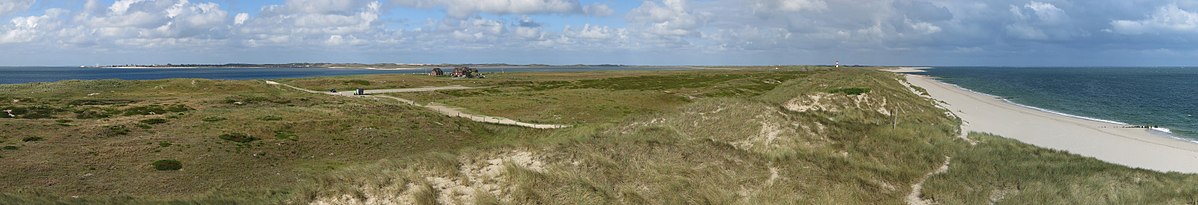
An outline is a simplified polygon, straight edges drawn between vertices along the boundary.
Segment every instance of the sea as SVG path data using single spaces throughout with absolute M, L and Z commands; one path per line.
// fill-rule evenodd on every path
M 1071 117 L 1129 125 L 1155 127 L 1154 131 L 1188 141 L 1198 142 L 1198 67 L 933 67 L 925 70 L 924 74 L 936 77 L 941 80 L 973 91 L 1000 97 L 1020 105 Z
M 396 70 L 383 70 L 340 68 L 96 68 L 74 67 L 0 67 L 0 84 L 14 84 L 38 82 L 52 82 L 64 80 L 89 80 L 106 79 L 147 80 L 177 78 L 196 78 L 230 80 L 268 79 L 296 78 L 376 74 L 405 74 L 428 73 L 428 69 Z M 493 67 L 479 68 L 480 72 L 566 72 L 589 71 L 635 70 L 679 70 L 688 68 L 676 67 L 647 67 L 625 66 L 540 66 L 536 67 Z

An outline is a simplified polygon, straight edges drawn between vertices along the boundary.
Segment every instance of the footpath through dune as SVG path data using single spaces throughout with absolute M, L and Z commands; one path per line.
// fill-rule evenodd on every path
M 363 92 L 367 95 L 354 95 L 354 92 L 324 92 L 311 90 L 272 81 L 264 81 L 270 85 L 275 85 L 282 86 L 310 93 L 331 95 L 349 97 L 365 97 L 379 99 L 392 99 L 410 105 L 424 107 L 445 115 L 450 116 L 465 118 L 473 121 L 486 123 L 517 126 L 540 129 L 554 129 L 570 127 L 569 125 L 545 124 L 540 124 L 521 122 L 507 118 L 464 113 L 460 109 L 435 103 L 429 103 L 425 105 L 420 105 L 414 101 L 393 96 L 377 95 L 368 95 L 370 94 L 392 93 L 413 92 L 424 92 L 442 90 L 451 90 L 476 89 L 479 87 L 467 87 L 458 85 L 437 87 L 410 88 L 398 89 L 388 89 L 366 90 Z

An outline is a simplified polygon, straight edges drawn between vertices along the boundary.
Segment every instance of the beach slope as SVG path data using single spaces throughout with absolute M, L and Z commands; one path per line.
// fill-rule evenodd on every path
M 1062 150 L 1126 166 L 1169 172 L 1198 173 L 1198 144 L 1171 138 L 1143 128 L 1129 128 L 1125 125 L 1083 119 L 1056 114 L 1014 104 L 995 97 L 970 91 L 936 80 L 931 77 L 917 74 L 919 70 L 907 68 L 891 71 L 906 73 L 906 79 L 912 85 L 924 88 L 934 98 L 945 103 L 946 108 L 952 111 L 963 120 L 962 129 L 968 132 L 979 132 L 990 133 L 1014 139 L 1041 147 Z

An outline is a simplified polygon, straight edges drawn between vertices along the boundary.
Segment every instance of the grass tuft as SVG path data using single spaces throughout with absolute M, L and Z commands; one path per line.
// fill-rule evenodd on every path
M 172 171 L 179 170 L 182 168 L 182 164 L 180 161 L 174 160 L 157 160 L 159 161 L 154 161 L 152 164 L 154 168 L 155 169 L 161 171 Z
M 258 140 L 258 138 L 249 135 L 244 133 L 226 133 L 228 134 L 223 134 L 218 137 L 221 139 L 240 143 L 247 143 Z

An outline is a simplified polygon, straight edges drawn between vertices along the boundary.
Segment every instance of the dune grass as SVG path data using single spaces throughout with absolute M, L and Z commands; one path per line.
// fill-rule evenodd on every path
M 395 88 L 458 85 L 486 87 L 482 89 L 390 94 L 424 103 L 444 103 L 476 113 L 533 122 L 572 124 L 571 128 L 544 130 L 478 123 L 394 102 L 303 93 L 254 81 L 220 81 L 193 79 L 141 81 L 71 81 L 0 86 L 13 92 L 0 93 L 0 107 L 41 107 L 39 116 L 1 119 L 0 144 L 15 148 L 0 150 L 0 183 L 0 204 L 57 203 L 107 204 L 168 203 L 230 204 L 387 203 L 416 204 L 456 203 L 555 204 L 901 204 L 915 182 L 940 165 L 947 155 L 953 159 L 949 172 L 926 179 L 923 198 L 948 204 L 988 203 L 999 192 L 999 203 L 1028 204 L 1059 203 L 1193 203 L 1195 176 L 1131 169 L 1061 152 L 1046 150 L 998 137 L 973 135 L 981 143 L 973 147 L 957 137 L 960 121 L 936 106 L 934 100 L 910 92 L 895 74 L 868 69 L 837 69 L 806 67 L 766 67 L 710 71 L 649 71 L 489 74 L 487 79 L 454 79 L 415 75 L 375 75 L 279 80 L 286 83 L 315 90 L 365 88 Z M 153 161 L 172 159 L 186 166 L 176 171 L 156 171 Z M 33 135 L 44 140 L 23 141 Z

